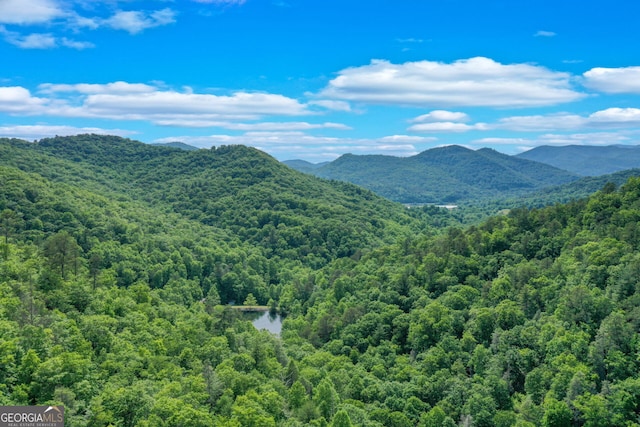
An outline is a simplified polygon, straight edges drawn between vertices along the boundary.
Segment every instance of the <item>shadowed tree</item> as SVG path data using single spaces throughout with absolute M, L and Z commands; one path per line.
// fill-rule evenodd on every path
M 59 269 L 62 278 L 66 280 L 66 275 L 69 267 L 75 266 L 81 249 L 74 238 L 67 231 L 61 231 L 47 239 L 44 246 L 44 252 L 49 261 L 54 268 Z
M 6 261 L 8 258 L 9 252 L 8 241 L 11 234 L 15 232 L 19 225 L 21 220 L 20 216 L 21 215 L 10 209 L 4 209 L 0 214 L 0 227 L 4 241 L 4 245 L 3 256 Z

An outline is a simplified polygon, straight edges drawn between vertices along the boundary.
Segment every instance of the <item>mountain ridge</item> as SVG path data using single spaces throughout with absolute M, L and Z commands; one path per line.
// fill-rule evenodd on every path
M 516 157 L 542 162 L 583 176 L 597 176 L 640 167 L 640 146 L 634 145 L 619 145 L 597 146 L 574 145 L 558 146 L 540 146 L 519 154 Z
M 331 162 L 305 172 L 329 179 L 342 180 L 360 185 L 394 201 L 406 203 L 457 203 L 480 198 L 488 198 L 500 196 L 506 191 L 514 195 L 548 186 L 561 184 L 575 180 L 579 176 L 542 163 L 506 155 L 490 149 L 473 150 L 455 145 L 430 149 L 407 158 L 381 155 L 360 155 L 346 154 Z

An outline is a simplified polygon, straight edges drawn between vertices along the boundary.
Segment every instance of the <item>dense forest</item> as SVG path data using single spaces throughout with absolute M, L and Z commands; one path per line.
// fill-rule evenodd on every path
M 153 147 L 120 138 L 87 135 L 30 142 L 0 140 L 0 405 L 64 404 L 68 426 L 421 426 L 640 426 L 640 292 L 640 178 L 631 177 L 618 188 L 611 182 L 584 199 L 535 209 L 517 208 L 470 226 L 455 226 L 450 214 L 433 207 L 410 211 L 353 185 L 306 176 L 290 169 L 261 152 L 241 146 L 187 152 L 168 147 Z M 286 316 L 280 337 L 256 329 L 226 303 L 248 301 L 269 305 Z

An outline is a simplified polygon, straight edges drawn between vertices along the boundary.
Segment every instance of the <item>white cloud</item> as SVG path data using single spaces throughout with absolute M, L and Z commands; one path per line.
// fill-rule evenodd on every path
M 351 128 L 343 124 L 327 122 L 326 123 L 314 124 L 306 122 L 264 122 L 260 123 L 255 123 L 251 124 L 243 123 L 230 123 L 225 126 L 226 129 L 248 131 L 277 131 L 300 130 L 327 129 L 350 130 Z
M 15 87 L 0 87 L 0 112 L 3 112 L 11 114 L 30 114 L 35 111 L 42 112 L 47 103 L 47 100 L 41 98 L 33 97 L 29 91 L 22 87 L 13 86 Z
M 48 22 L 56 18 L 63 16 L 65 13 L 59 6 L 56 1 L 50 0 L 0 0 L 0 23 L 22 25 L 43 23 Z
M 422 123 L 416 124 L 408 128 L 409 131 L 414 132 L 436 132 L 440 133 L 449 132 L 465 132 L 473 130 L 485 130 L 485 124 L 481 123 L 470 125 L 464 123 L 454 122 L 433 122 L 431 123 Z
M 27 35 L 23 35 L 12 32 L 3 31 L 3 33 L 7 42 L 23 49 L 48 49 L 57 47 L 57 42 L 55 37 L 51 34 L 40 34 L 36 33 Z
M 69 126 L 43 125 L 17 125 L 13 126 L 0 126 L 0 136 L 8 138 L 17 138 L 29 140 L 33 140 L 56 136 L 67 136 L 90 133 L 95 134 L 109 135 L 128 136 L 135 134 L 135 132 L 119 129 L 107 129 L 92 127 L 81 127 L 81 128 Z
M 611 108 L 603 110 L 594 113 L 589 116 L 589 123 L 596 126 L 599 125 L 610 127 L 640 126 L 640 109 L 636 108 Z
M 640 127 L 640 108 L 609 108 L 598 111 L 586 116 L 569 113 L 560 113 L 541 115 L 504 117 L 493 123 L 476 123 L 472 124 L 462 123 L 469 121 L 469 117 L 465 114 L 437 110 L 411 120 L 414 124 L 407 129 L 413 132 L 464 132 L 476 130 L 482 131 L 495 130 L 502 130 L 526 132 L 574 131 L 582 129 L 618 129 Z
M 458 106 L 519 107 L 545 106 L 578 100 L 586 96 L 574 90 L 571 85 L 571 74 L 553 71 L 540 66 L 525 64 L 505 65 L 484 57 L 470 58 L 449 64 L 429 61 L 409 62 L 402 64 L 393 64 L 385 60 L 374 60 L 369 65 L 343 69 L 319 95 L 329 98 L 375 104 L 413 106 L 437 106 L 441 107 Z
M 484 130 L 487 124 L 480 123 L 469 125 L 463 122 L 470 122 L 470 118 L 466 113 L 441 110 L 435 110 L 410 120 L 411 123 L 416 123 L 407 129 L 412 132 L 435 132 L 439 133 L 454 132 L 465 132 L 473 130 Z
M 201 126 L 211 122 L 215 123 L 244 120 L 258 120 L 266 116 L 295 116 L 312 114 L 305 105 L 292 98 L 276 94 L 239 92 L 226 96 L 208 94 L 186 93 L 160 89 L 146 84 L 135 84 L 124 82 L 115 82 L 106 84 L 81 84 L 69 85 L 43 84 L 39 86 L 40 94 L 48 96 L 34 97 L 27 89 L 20 87 L 0 87 L 0 112 L 8 112 L 12 114 L 96 118 L 120 120 L 139 120 L 165 124 L 188 125 L 189 122 Z M 326 128 L 347 128 L 342 124 L 326 123 L 318 126 Z
M 397 143 L 412 143 L 412 144 L 433 142 L 438 140 L 438 138 L 432 137 L 427 137 L 404 135 L 392 135 L 388 136 L 378 139 L 382 142 Z
M 61 46 L 80 50 L 88 48 L 94 47 L 93 43 L 77 41 L 64 37 L 60 39 L 50 33 L 41 33 L 23 34 L 13 31 L 7 30 L 4 26 L 0 25 L 0 35 L 4 36 L 5 41 L 13 45 L 23 49 L 48 49 L 57 48 Z
M 567 113 L 559 113 L 555 114 L 526 116 L 515 116 L 500 119 L 497 123 L 489 126 L 495 129 L 502 129 L 516 131 L 530 131 L 534 132 L 560 130 L 569 130 L 578 129 L 587 125 L 588 119 L 579 115 Z
M 547 134 L 541 135 L 535 138 L 482 138 L 471 141 L 471 144 L 476 146 L 499 145 L 508 145 L 519 146 L 526 149 L 542 145 L 608 145 L 626 143 L 632 139 L 625 134 L 613 132 L 594 132 L 592 133 L 558 134 Z
M 536 37 L 553 37 L 557 35 L 555 32 L 549 31 L 539 30 L 541 31 L 537 31 L 534 35 Z
M 230 130 L 251 131 L 294 131 L 318 129 L 327 129 L 348 130 L 352 129 L 344 124 L 327 122 L 318 124 L 305 122 L 270 122 L 248 123 L 236 123 L 227 121 L 175 119 L 168 119 L 166 120 L 157 120 L 155 123 L 159 125 L 168 126 L 193 127 L 193 128 L 204 127 L 216 127 Z
M 483 146 L 492 145 L 514 145 L 531 144 L 532 139 L 520 138 L 508 138 L 490 137 L 488 138 L 482 138 L 473 140 L 470 144 Z
M 167 25 L 175 22 L 175 12 L 168 8 L 148 13 L 140 11 L 118 11 L 111 17 L 105 20 L 104 24 L 114 29 L 127 31 L 131 34 L 136 34 L 150 28 Z
M 64 38 L 60 39 L 60 43 L 62 46 L 74 49 L 81 50 L 87 49 L 96 47 L 95 46 L 95 44 L 85 41 L 78 41 L 70 39 L 63 37 Z
M 351 111 L 351 105 L 347 102 L 343 101 L 329 100 L 318 100 L 316 101 L 310 101 L 309 104 L 312 105 L 316 105 L 325 108 L 329 110 L 349 112 Z
M 419 153 L 419 151 L 414 144 L 434 142 L 435 138 L 425 138 L 397 135 L 371 139 L 336 138 L 310 135 L 303 132 L 248 132 L 238 136 L 216 134 L 204 136 L 179 136 L 163 138 L 155 141 L 161 143 L 179 141 L 198 147 L 207 148 L 212 146 L 241 144 L 255 147 L 283 160 L 295 158 L 303 158 L 309 161 L 323 161 L 332 160 L 347 152 L 355 154 L 382 154 L 396 156 L 411 156 Z
M 415 123 L 423 123 L 446 122 L 466 122 L 470 120 L 469 116 L 467 114 L 460 112 L 454 112 L 442 110 L 435 110 L 422 115 L 410 120 L 410 122 Z
M 78 84 L 53 84 L 47 83 L 39 85 L 38 90 L 43 93 L 51 94 L 59 92 L 77 92 L 83 94 L 135 94 L 156 92 L 156 88 L 147 84 L 131 83 L 120 81 L 104 84 L 88 84 L 84 83 Z
M 500 119 L 496 124 L 489 125 L 489 129 L 500 129 L 516 131 L 529 131 L 533 132 L 571 130 L 583 129 L 640 127 L 640 109 L 634 108 L 609 108 L 607 109 L 598 111 L 587 116 L 583 116 L 567 113 L 561 113 L 546 115 L 524 116 L 517 116 Z
M 186 118 L 219 119 L 227 117 L 252 119 L 263 116 L 280 115 L 291 116 L 308 114 L 306 107 L 294 99 L 274 94 L 238 92 L 230 96 L 221 96 L 206 94 L 183 93 L 172 91 L 154 91 L 156 92 L 133 94 L 91 94 L 85 100 L 82 107 L 87 114 L 109 118 L 150 119 Z
M 617 144 L 629 141 L 629 137 L 623 134 L 614 132 L 595 132 L 591 133 L 579 133 L 566 135 L 560 134 L 546 134 L 541 136 L 536 140 L 543 145 L 606 145 Z
M 591 89 L 607 93 L 627 93 L 640 94 L 640 66 L 631 66 L 633 67 L 613 68 L 594 68 L 588 71 L 583 74 L 584 81 L 584 85 Z

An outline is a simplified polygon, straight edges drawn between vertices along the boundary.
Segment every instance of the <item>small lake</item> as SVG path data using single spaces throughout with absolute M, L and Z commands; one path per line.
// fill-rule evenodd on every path
M 243 316 L 251 321 L 255 328 L 259 330 L 264 329 L 276 335 L 280 335 L 281 330 L 282 326 L 283 317 L 279 314 L 268 311 L 255 311 L 251 312 L 243 312 Z

